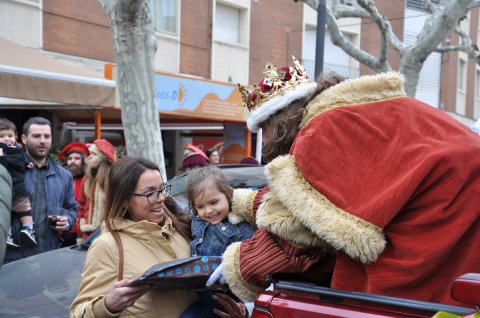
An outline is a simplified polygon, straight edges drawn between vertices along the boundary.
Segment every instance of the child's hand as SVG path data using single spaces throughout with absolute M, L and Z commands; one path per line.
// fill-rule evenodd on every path
M 26 166 L 28 169 L 32 169 L 34 166 L 33 162 L 29 162 Z
M 0 156 L 3 156 L 3 148 L 0 148 Z

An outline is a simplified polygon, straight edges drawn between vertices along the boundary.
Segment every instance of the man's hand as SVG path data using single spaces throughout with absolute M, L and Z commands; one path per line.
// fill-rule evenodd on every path
M 215 270 L 211 275 L 207 281 L 205 285 L 209 287 L 213 285 L 218 281 L 218 283 L 222 284 L 222 285 L 226 283 L 226 280 L 223 273 L 223 263 L 221 263 Z
M 52 226 L 56 231 L 61 232 L 65 231 L 68 229 L 69 225 L 67 216 L 61 215 L 49 215 L 48 217 L 50 221 L 53 225 Z
M 238 301 L 227 295 L 222 293 L 218 293 L 212 296 L 213 300 L 222 306 L 224 311 L 220 310 L 221 309 L 214 308 L 213 313 L 219 317 L 230 318 L 245 318 L 249 316 L 248 310 L 243 302 Z

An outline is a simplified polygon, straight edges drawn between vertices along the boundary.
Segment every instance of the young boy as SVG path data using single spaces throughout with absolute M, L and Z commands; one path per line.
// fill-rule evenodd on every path
M 0 164 L 4 165 L 11 175 L 13 185 L 12 202 L 12 217 L 19 217 L 22 227 L 20 234 L 20 243 L 33 247 L 37 245 L 35 237 L 35 233 L 33 227 L 33 220 L 31 212 L 30 194 L 26 191 L 24 181 L 26 166 L 31 167 L 32 163 L 27 161 L 23 149 L 17 147 L 16 140 L 17 131 L 15 125 L 10 121 L 4 118 L 0 118 Z M 20 246 L 15 243 L 12 237 L 10 228 L 7 240 L 7 246 L 11 248 L 17 248 Z

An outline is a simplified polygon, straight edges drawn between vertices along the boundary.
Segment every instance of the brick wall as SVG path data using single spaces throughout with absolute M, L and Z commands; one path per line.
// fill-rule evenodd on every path
M 96 0 L 43 0 L 43 46 L 44 50 L 105 61 L 114 62 L 113 42 L 108 20 L 103 13 L 102 9 Z
M 212 23 L 212 1 L 184 0 L 181 2 L 180 53 L 180 72 L 205 77 L 210 78 L 211 62 L 211 45 Z
M 295 55 L 297 59 L 301 59 L 302 55 L 302 37 L 303 3 L 300 2 L 296 3 L 291 0 L 252 0 L 251 5 L 250 54 L 249 83 L 258 83 L 263 77 L 262 73 L 266 62 L 271 62 L 280 66 L 292 65 L 291 54 Z

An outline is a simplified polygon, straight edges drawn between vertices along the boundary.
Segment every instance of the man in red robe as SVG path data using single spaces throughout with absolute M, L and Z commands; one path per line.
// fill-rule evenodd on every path
M 63 167 L 70 171 L 73 177 L 73 183 L 75 199 L 76 203 L 80 202 L 80 198 L 83 190 L 82 183 L 84 182 L 86 165 L 85 160 L 89 155 L 88 147 L 83 142 L 73 142 L 66 145 L 61 151 L 58 156 L 59 159 L 62 163 Z M 68 246 L 76 244 L 77 235 L 78 233 L 78 217 L 77 220 L 72 228 L 70 232 L 62 234 L 64 241 L 62 246 Z
M 244 103 L 251 111 L 247 124 L 252 131 L 263 128 L 264 154 L 269 155 L 266 171 L 269 187 L 260 191 L 236 190 L 231 209 L 259 227 L 253 238 L 228 246 L 223 263 L 211 278 L 210 283 L 219 277 L 225 280 L 236 295 L 245 300 L 252 300 L 256 293 L 268 286 L 265 276 L 276 273 L 306 273 L 311 267 L 331 264 L 331 250 L 335 258 L 331 288 L 453 304 L 460 304 L 450 297 L 450 287 L 454 279 L 463 274 L 480 270 L 480 138 L 468 128 L 445 113 L 418 100 L 405 96 L 403 76 L 394 72 L 344 81 L 338 76 L 325 77 L 316 84 L 309 82 L 301 65 L 296 61 L 295 67 L 280 69 L 270 63 L 265 70 L 266 78 L 253 88 L 240 87 Z

